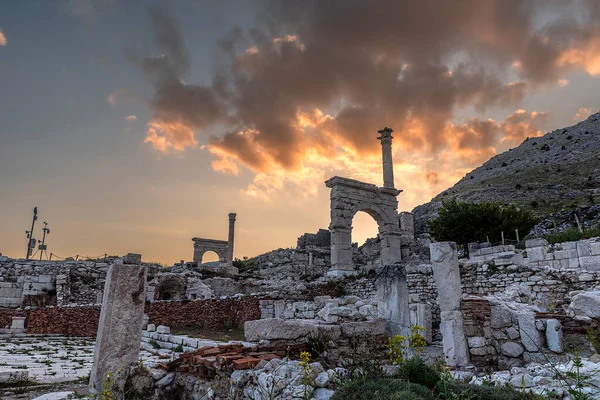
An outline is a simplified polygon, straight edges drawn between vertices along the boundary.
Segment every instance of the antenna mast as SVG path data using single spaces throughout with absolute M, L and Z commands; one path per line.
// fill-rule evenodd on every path
M 38 248 L 38 249 L 40 252 L 40 260 L 42 260 L 43 253 L 47 250 L 47 245 L 45 244 L 45 240 L 46 234 L 49 234 L 50 232 L 49 228 L 47 228 L 48 223 L 44 221 L 43 236 L 43 238 L 41 242 L 37 241 L 40 243 L 41 243 Z
M 32 223 L 31 230 L 29 231 L 26 230 L 26 236 L 28 240 L 27 248 L 26 259 L 29 259 L 32 251 L 36 244 L 36 240 L 33 238 L 33 234 L 35 222 L 37 219 L 37 207 L 34 207 Z

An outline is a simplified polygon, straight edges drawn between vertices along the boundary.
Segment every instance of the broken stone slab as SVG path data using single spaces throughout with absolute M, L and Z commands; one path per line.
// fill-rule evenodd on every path
M 459 310 L 462 294 L 462 290 L 460 276 L 457 250 L 456 249 L 456 243 L 452 242 L 439 242 L 430 244 L 430 250 L 433 273 L 436 286 L 438 290 L 438 303 L 441 311 L 452 311 Z
M 463 325 L 463 316 L 461 311 L 442 311 L 441 316 L 440 329 L 442 336 L 443 349 L 445 360 L 447 365 L 452 367 L 459 366 L 457 367 L 469 365 L 469 351 Z
M 94 361 L 90 375 L 90 390 L 95 393 L 99 392 L 102 388 L 102 383 L 109 373 L 113 375 L 113 383 L 122 390 L 128 375 L 130 367 L 138 364 L 144 311 L 145 289 L 147 273 L 147 268 L 141 265 L 129 264 L 113 264 L 109 267 L 106 277 L 103 300 L 95 346 Z M 140 262 L 140 257 L 133 258 Z M 125 256 L 126 261 L 132 261 Z
M 550 350 L 556 353 L 563 353 L 563 336 L 562 327 L 560 321 L 556 319 L 550 319 L 546 321 L 546 330 L 545 332 L 547 345 Z
M 391 335 L 395 335 L 399 334 L 406 337 L 410 335 L 409 291 L 407 285 L 407 273 L 404 265 L 395 265 L 384 265 L 377 270 L 377 308 L 379 317 L 386 320 L 390 331 Z
M 519 332 L 521 337 L 521 341 L 526 350 L 530 352 L 539 352 L 542 348 L 544 344 L 544 335 L 536 328 L 535 313 L 531 312 L 522 311 L 516 313 L 517 318 L 519 325 Z

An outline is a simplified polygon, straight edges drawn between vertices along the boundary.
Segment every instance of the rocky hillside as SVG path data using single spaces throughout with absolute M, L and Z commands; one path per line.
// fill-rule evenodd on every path
M 437 210 L 444 200 L 454 197 L 461 201 L 491 201 L 506 205 L 511 204 L 531 209 L 538 217 L 546 217 L 551 214 L 583 206 L 589 206 L 600 202 L 600 112 L 573 126 L 552 131 L 541 137 L 527 139 L 517 147 L 495 156 L 479 167 L 469 173 L 452 187 L 436 196 L 428 203 L 419 206 L 414 209 L 416 233 L 423 233 L 427 231 L 427 221 L 437 215 Z

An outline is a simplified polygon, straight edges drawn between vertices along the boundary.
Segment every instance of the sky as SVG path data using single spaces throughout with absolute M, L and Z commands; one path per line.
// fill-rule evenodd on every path
M 392 126 L 396 188 L 404 190 L 399 196 L 399 211 L 408 211 L 429 200 L 494 155 L 520 144 L 523 140 L 577 122 L 600 109 L 600 2 L 593 0 L 461 0 L 442 2 L 431 0 L 327 0 L 175 0 L 171 1 L 75 0 L 0 1 L 0 253 L 14 257 L 24 257 L 33 207 L 38 206 L 39 216 L 34 237 L 41 239 L 42 221 L 49 222 L 48 251 L 59 257 L 141 253 L 144 260 L 168 264 L 193 258 L 192 236 L 226 240 L 229 212 L 237 212 L 235 257 L 252 256 L 277 248 L 295 247 L 297 236 L 329 226 L 329 193 L 323 181 L 336 175 L 382 185 L 381 152 L 377 130 Z M 377 234 L 377 224 L 363 212 L 354 218 L 353 241 L 361 243 Z

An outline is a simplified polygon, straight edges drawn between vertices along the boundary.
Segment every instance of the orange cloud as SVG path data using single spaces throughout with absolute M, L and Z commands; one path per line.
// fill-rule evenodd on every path
M 574 121 L 580 121 L 585 119 L 595 112 L 594 108 L 582 107 L 577 110 L 577 111 L 573 118 Z
M 1 28 L 0 30 L 0 46 L 6 46 L 7 44 L 7 38 Z
M 131 122 L 137 120 L 137 116 L 135 115 L 128 115 L 130 116 L 126 116 L 125 119 L 126 121 L 130 121 Z
M 185 124 L 177 122 L 166 123 L 159 120 L 153 120 L 149 122 L 144 143 L 150 143 L 153 148 L 158 151 L 165 154 L 169 153 L 172 151 L 181 152 L 188 148 L 195 148 L 198 144 L 194 137 L 194 133 L 192 129 Z

